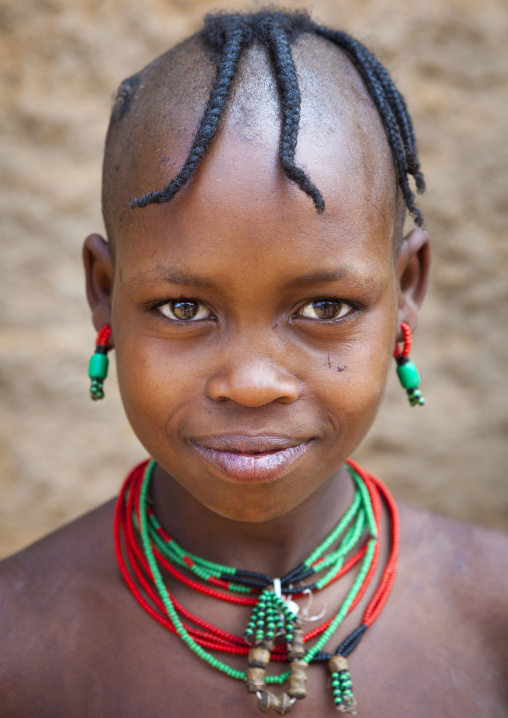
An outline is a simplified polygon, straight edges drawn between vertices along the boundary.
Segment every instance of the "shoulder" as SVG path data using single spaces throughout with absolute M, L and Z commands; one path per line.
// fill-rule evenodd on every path
M 498 716 L 506 714 L 506 687 L 508 659 L 508 537 L 500 531 L 472 525 L 400 504 L 400 557 L 393 591 L 378 627 L 385 644 L 393 643 L 391 661 L 397 666 L 409 700 L 413 701 L 416 693 L 413 687 L 419 681 L 430 688 L 429 702 L 450 716 L 467 715 Z
M 401 505 L 401 527 L 400 584 L 408 590 L 405 597 L 422 611 L 421 627 L 432 624 L 440 638 L 458 653 L 466 649 L 478 651 L 478 657 L 485 665 L 490 664 L 494 673 L 508 665 L 508 602 L 506 598 L 508 591 L 508 536 L 500 531 L 467 523 Z
M 61 666 L 62 658 L 67 655 L 66 647 L 77 640 L 86 641 L 93 631 L 96 616 L 108 611 L 106 604 L 109 596 L 115 595 L 115 586 L 118 582 L 112 536 L 113 502 L 109 502 L 46 537 L 24 550 L 0 563 L 0 632 L 2 643 L 0 654 L 0 691 L 6 716 L 26 715 L 28 695 L 36 697 L 36 703 L 52 693 L 56 666 Z M 45 716 L 46 712 L 41 704 L 38 714 Z M 30 710 L 35 711 L 35 702 Z
M 51 605 L 55 602 L 60 603 L 67 593 L 75 588 L 77 582 L 87 583 L 91 575 L 97 580 L 102 580 L 109 572 L 115 560 L 112 537 L 112 524 L 114 504 L 113 500 L 57 530 L 16 554 L 0 562 L 0 599 L 3 607 L 15 610 L 18 605 L 37 611 L 51 610 Z
M 453 592 L 457 587 L 461 590 L 467 586 L 473 590 L 476 598 L 492 602 L 505 597 L 508 589 L 508 534 L 495 529 L 471 524 L 401 504 L 400 510 L 401 530 L 401 546 L 424 567 L 430 581 L 436 579 L 443 588 L 447 587 Z

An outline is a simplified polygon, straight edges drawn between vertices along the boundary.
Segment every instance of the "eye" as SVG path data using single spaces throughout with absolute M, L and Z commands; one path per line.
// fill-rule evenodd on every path
M 309 302 L 302 307 L 297 314 L 297 316 L 306 318 L 322 320 L 334 320 L 341 319 L 352 311 L 353 307 L 345 302 L 340 300 L 330 299 L 318 299 Z
M 165 318 L 175 321 L 196 321 L 211 318 L 213 315 L 209 308 L 201 302 L 197 300 L 187 299 L 182 298 L 178 300 L 173 300 L 159 306 L 158 310 Z

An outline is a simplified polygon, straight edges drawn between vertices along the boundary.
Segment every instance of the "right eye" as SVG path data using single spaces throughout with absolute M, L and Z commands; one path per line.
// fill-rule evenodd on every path
M 298 316 L 310 319 L 321 320 L 336 321 L 341 319 L 353 311 L 352 305 L 344 301 L 336 299 L 318 299 L 307 303 L 298 311 Z
M 174 321 L 197 321 L 211 318 L 213 315 L 209 308 L 201 302 L 197 300 L 187 299 L 183 299 L 169 301 L 164 304 L 158 306 L 158 311 L 167 319 Z

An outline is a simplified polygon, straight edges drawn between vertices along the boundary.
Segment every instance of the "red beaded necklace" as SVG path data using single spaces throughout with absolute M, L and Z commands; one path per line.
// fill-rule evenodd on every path
M 303 635 L 301 620 L 291 612 L 299 608 L 291 599 L 321 588 L 319 581 L 306 587 L 301 585 L 304 578 L 334 560 L 334 554 L 297 567 L 284 579 L 271 579 L 261 574 L 220 567 L 224 573 L 213 574 L 214 564 L 190 555 L 181 549 L 157 520 L 146 494 L 153 463 L 147 461 L 134 468 L 125 481 L 116 504 L 114 523 L 115 552 L 121 573 L 132 594 L 143 609 L 168 630 L 181 636 L 198 655 L 233 677 L 247 680 L 248 690 L 257 693 L 261 711 L 272 709 L 282 715 L 288 712 L 295 700 L 305 696 L 306 667 L 309 662 L 327 661 L 332 677 L 332 688 L 336 705 L 339 710 L 355 713 L 355 703 L 346 657 L 358 645 L 366 630 L 379 616 L 392 588 L 396 570 L 399 540 L 398 514 L 394 501 L 384 484 L 352 461 L 348 461 L 348 469 L 357 481 L 371 510 L 371 534 L 359 546 L 357 541 L 348 558 L 334 564 L 339 569 L 327 572 L 326 587 L 360 564 L 363 578 L 349 604 L 343 606 L 343 617 L 355 609 L 372 581 L 378 564 L 382 501 L 387 505 L 391 522 L 391 550 L 378 585 L 364 612 L 360 625 L 337 648 L 334 656 L 320 650 L 305 651 L 305 645 L 320 636 L 322 642 L 340 621 L 332 618 Z M 216 599 L 254 608 L 254 614 L 245 637 L 235 635 L 217 627 L 187 610 L 162 585 L 154 561 L 176 579 L 190 588 Z M 289 692 L 276 696 L 265 689 L 265 669 L 270 660 L 289 661 L 290 673 L 266 678 L 266 682 L 280 683 L 289 676 Z M 249 656 L 249 668 L 246 674 L 233 670 L 211 655 L 208 651 Z M 352 505 L 343 520 L 344 525 L 351 521 L 344 537 L 353 537 L 356 525 L 365 538 L 361 523 L 354 523 L 362 508 L 357 509 Z M 279 633 L 286 633 L 286 643 L 277 642 L 269 620 L 271 615 L 274 622 L 279 622 Z M 140 529 L 150 523 L 151 537 Z M 213 570 L 209 573 L 199 566 L 201 562 Z M 173 555 L 166 552 L 168 546 L 178 551 Z M 262 625 L 266 633 L 260 633 Z

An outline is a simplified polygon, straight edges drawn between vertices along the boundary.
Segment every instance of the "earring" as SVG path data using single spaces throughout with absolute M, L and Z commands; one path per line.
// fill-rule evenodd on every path
M 416 367 L 414 363 L 410 361 L 409 357 L 412 341 L 412 333 L 408 324 L 402 321 L 401 327 L 404 337 L 402 350 L 396 341 L 394 355 L 397 365 L 397 375 L 402 386 L 406 391 L 411 406 L 424 405 L 425 401 L 419 388 L 420 378 Z
M 92 400 L 104 399 L 103 383 L 107 376 L 109 361 L 107 354 L 110 348 L 107 345 L 111 332 L 111 328 L 109 324 L 104 324 L 97 334 L 95 352 L 90 359 L 88 374 L 91 380 L 90 395 Z

